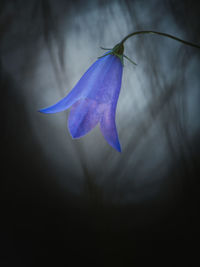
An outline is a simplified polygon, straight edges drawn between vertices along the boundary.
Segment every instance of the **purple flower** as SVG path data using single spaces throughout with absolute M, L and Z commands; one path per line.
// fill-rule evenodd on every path
M 101 131 L 104 137 L 109 144 L 118 151 L 121 152 L 115 120 L 116 108 L 121 86 L 123 66 L 121 54 L 116 54 L 114 48 L 113 49 L 97 60 L 85 73 L 67 96 L 54 105 L 40 110 L 40 112 L 47 113 L 54 113 L 66 110 L 71 107 L 68 122 L 68 127 L 72 137 L 75 138 L 79 138 L 85 135 L 95 127 L 99 123 Z

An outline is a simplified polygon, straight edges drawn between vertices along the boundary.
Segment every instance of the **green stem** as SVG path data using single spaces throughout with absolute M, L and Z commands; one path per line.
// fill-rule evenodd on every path
M 185 44 L 193 47 L 200 48 L 200 46 L 196 44 L 183 40 L 172 35 L 165 33 L 154 31 L 137 31 L 135 32 L 134 32 L 126 36 L 120 43 L 122 43 L 122 44 L 129 38 L 136 35 L 143 34 L 155 34 L 167 37 L 183 43 Z

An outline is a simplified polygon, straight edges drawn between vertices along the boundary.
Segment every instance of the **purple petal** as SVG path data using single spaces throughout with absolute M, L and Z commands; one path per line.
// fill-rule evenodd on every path
M 43 113 L 55 113 L 60 112 L 65 110 L 75 103 L 78 99 L 79 98 L 79 94 L 76 90 L 72 90 L 68 95 L 54 105 L 51 106 L 40 110 L 39 111 Z
M 96 81 L 95 86 L 92 91 L 87 90 L 87 97 L 91 99 L 95 100 L 100 103 L 110 103 L 117 102 L 121 86 L 122 74 L 123 67 L 121 62 L 119 58 L 113 55 L 107 55 L 109 56 L 105 56 L 105 61 L 98 65 L 100 69 L 101 67 L 101 71 L 96 78 Z
M 100 122 L 100 128 L 103 135 L 107 142 L 114 148 L 118 151 L 121 152 L 121 149 L 117 131 L 115 121 L 115 107 L 113 106 L 108 105 L 106 109 L 105 110 Z
M 95 92 L 97 87 L 98 89 L 101 82 L 102 84 L 102 74 L 104 77 L 104 73 L 106 73 L 110 65 L 110 60 L 112 56 L 109 55 L 99 59 L 88 69 L 75 86 L 67 96 L 66 96 L 54 105 L 51 106 L 40 110 L 39 111 L 43 113 L 54 113 L 66 110 L 68 108 L 71 106 L 80 99 L 83 98 L 87 97 L 90 92 Z
M 107 142 L 114 148 L 121 153 L 121 149 L 115 122 L 115 116 L 117 103 L 120 91 L 121 86 L 122 74 L 123 67 L 119 58 L 111 55 L 109 59 L 109 65 L 107 62 L 107 68 L 104 73 L 103 82 L 98 88 L 95 95 L 93 95 L 95 99 L 101 103 L 104 102 L 104 110 L 100 123 L 100 128 L 103 135 Z
M 68 122 L 68 127 L 71 134 L 73 138 L 77 138 L 81 137 L 86 134 L 96 126 L 100 119 L 101 113 L 100 114 L 99 104 L 95 101 L 87 99 L 85 99 L 79 101 L 73 105 L 70 111 Z

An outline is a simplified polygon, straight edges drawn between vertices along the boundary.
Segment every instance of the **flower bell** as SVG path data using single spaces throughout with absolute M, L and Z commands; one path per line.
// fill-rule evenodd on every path
M 116 108 L 121 86 L 123 66 L 123 54 L 124 48 L 123 44 L 118 44 L 111 50 L 106 53 L 95 62 L 85 73 L 67 96 L 54 105 L 40 110 L 43 113 L 54 113 L 66 110 L 66 109 L 71 108 L 68 120 L 68 126 L 70 133 L 73 138 L 79 138 L 85 135 L 95 127 L 99 123 L 102 134 L 108 143 L 119 152 L 121 151 L 115 120 Z
M 109 51 L 99 58 L 85 73 L 67 96 L 54 105 L 40 110 L 43 113 L 54 113 L 66 110 L 71 107 L 68 122 L 68 127 L 72 137 L 75 138 L 79 138 L 85 135 L 95 127 L 99 123 L 101 131 L 104 137 L 109 144 L 118 151 L 121 152 L 119 140 L 115 122 L 116 108 L 121 86 L 123 66 L 123 58 L 127 59 L 132 63 L 136 65 L 136 63 L 123 54 L 124 50 L 124 43 L 132 36 L 143 34 L 156 34 L 162 36 L 167 37 L 193 47 L 200 48 L 199 45 L 186 41 L 169 34 L 155 31 L 138 31 L 129 34 L 119 43 L 112 48 L 114 49 L 101 48 Z

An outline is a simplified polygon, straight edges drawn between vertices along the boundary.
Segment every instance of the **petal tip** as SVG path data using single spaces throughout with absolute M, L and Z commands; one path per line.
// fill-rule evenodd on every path
M 119 153 L 120 153 L 121 155 L 122 151 L 120 146 L 116 148 Z
M 36 111 L 42 113 L 48 113 L 44 111 L 46 110 L 44 109 L 41 109 L 39 110 Z
M 122 153 L 121 147 L 119 142 L 115 143 L 117 144 L 109 144 L 120 153 Z
M 71 133 L 73 132 L 69 131 L 72 138 L 73 139 L 77 139 L 81 137 L 81 136 L 76 133 Z
M 39 110 L 38 111 L 38 112 L 47 114 L 52 113 L 56 113 L 49 108 L 44 108 Z
M 69 124 L 69 120 L 68 123 L 68 130 L 72 138 L 73 139 L 77 139 L 81 138 L 84 134 L 82 132 L 71 125 Z

